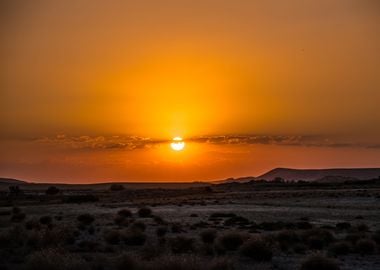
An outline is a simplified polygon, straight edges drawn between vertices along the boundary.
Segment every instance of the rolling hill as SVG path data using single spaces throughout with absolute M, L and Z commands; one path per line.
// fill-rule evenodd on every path
M 367 180 L 376 178 L 380 177 L 380 168 L 347 168 L 325 169 L 302 169 L 280 168 L 276 168 L 264 174 L 257 177 L 259 179 L 263 179 L 271 181 L 278 177 L 282 178 L 286 181 L 294 181 L 298 180 L 311 181 L 317 181 L 321 180 L 325 182 L 328 179 L 336 178 L 347 179 Z

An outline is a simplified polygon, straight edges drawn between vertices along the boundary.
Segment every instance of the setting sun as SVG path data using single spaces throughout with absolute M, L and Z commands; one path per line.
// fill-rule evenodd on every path
M 184 149 L 185 145 L 185 143 L 181 137 L 175 137 L 174 139 L 173 137 L 173 141 L 170 145 L 172 149 L 176 151 L 180 151 Z

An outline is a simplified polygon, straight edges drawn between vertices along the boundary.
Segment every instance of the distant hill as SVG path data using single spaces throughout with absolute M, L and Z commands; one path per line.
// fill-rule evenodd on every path
M 292 181 L 299 180 L 310 181 L 333 182 L 337 180 L 341 181 L 344 179 L 348 179 L 367 180 L 377 178 L 380 176 L 380 168 L 348 168 L 326 169 L 299 169 L 281 168 L 277 168 L 257 177 L 259 179 L 263 179 L 271 181 L 278 177 L 282 178 L 286 181 Z
M 13 185 L 27 184 L 27 182 L 20 180 L 9 178 L 0 178 L 0 184 Z
M 256 177 L 249 176 L 249 177 L 232 178 L 228 178 L 223 180 L 218 180 L 211 183 L 217 184 L 221 184 L 234 183 L 246 183 L 256 179 Z

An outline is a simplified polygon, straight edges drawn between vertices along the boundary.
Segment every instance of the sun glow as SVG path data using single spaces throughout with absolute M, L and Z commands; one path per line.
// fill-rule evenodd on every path
M 170 145 L 172 149 L 176 151 L 180 151 L 184 149 L 185 145 L 185 143 L 181 137 L 175 137 L 174 136 L 173 141 Z

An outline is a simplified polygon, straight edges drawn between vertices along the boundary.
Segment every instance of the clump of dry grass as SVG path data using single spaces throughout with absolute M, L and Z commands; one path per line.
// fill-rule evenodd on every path
M 137 230 L 129 229 L 122 234 L 122 238 L 125 244 L 128 245 L 135 246 L 139 246 L 144 244 L 146 240 L 146 235 L 141 230 Z
M 77 220 L 83 225 L 89 225 L 93 223 L 95 219 L 96 218 L 92 215 L 87 213 L 88 214 L 82 214 L 77 217 Z
M 119 230 L 112 229 L 114 230 L 109 230 L 104 233 L 104 238 L 107 243 L 113 245 L 118 245 L 121 239 L 121 234 Z
M 151 208 L 147 207 L 143 207 L 139 209 L 138 212 L 137 211 L 139 217 L 144 218 L 151 217 L 152 213 L 152 212 Z
M 271 247 L 269 241 L 268 241 L 262 237 L 253 237 L 243 244 L 240 249 L 240 252 L 243 256 L 248 257 L 256 261 L 270 261 L 273 255 Z
M 175 254 L 189 253 L 194 252 L 195 248 L 195 239 L 193 238 L 188 237 L 184 236 L 178 236 L 170 240 L 170 245 L 171 251 Z
M 235 231 L 231 231 L 233 232 L 227 232 L 222 235 L 218 238 L 218 244 L 219 244 L 226 250 L 235 250 L 237 249 L 244 243 L 245 237 L 242 233 Z
M 362 239 L 356 242 L 355 250 L 360 254 L 363 255 L 371 255 L 375 253 L 376 251 L 376 242 L 370 239 Z
M 333 243 L 329 248 L 328 252 L 333 255 L 336 256 L 340 256 L 349 254 L 352 248 L 351 244 L 349 242 L 345 241 L 338 241 L 340 242 Z
M 200 237 L 203 243 L 208 244 L 212 244 L 216 238 L 217 234 L 217 231 L 214 229 L 208 229 L 206 230 L 205 230 L 200 233 Z

